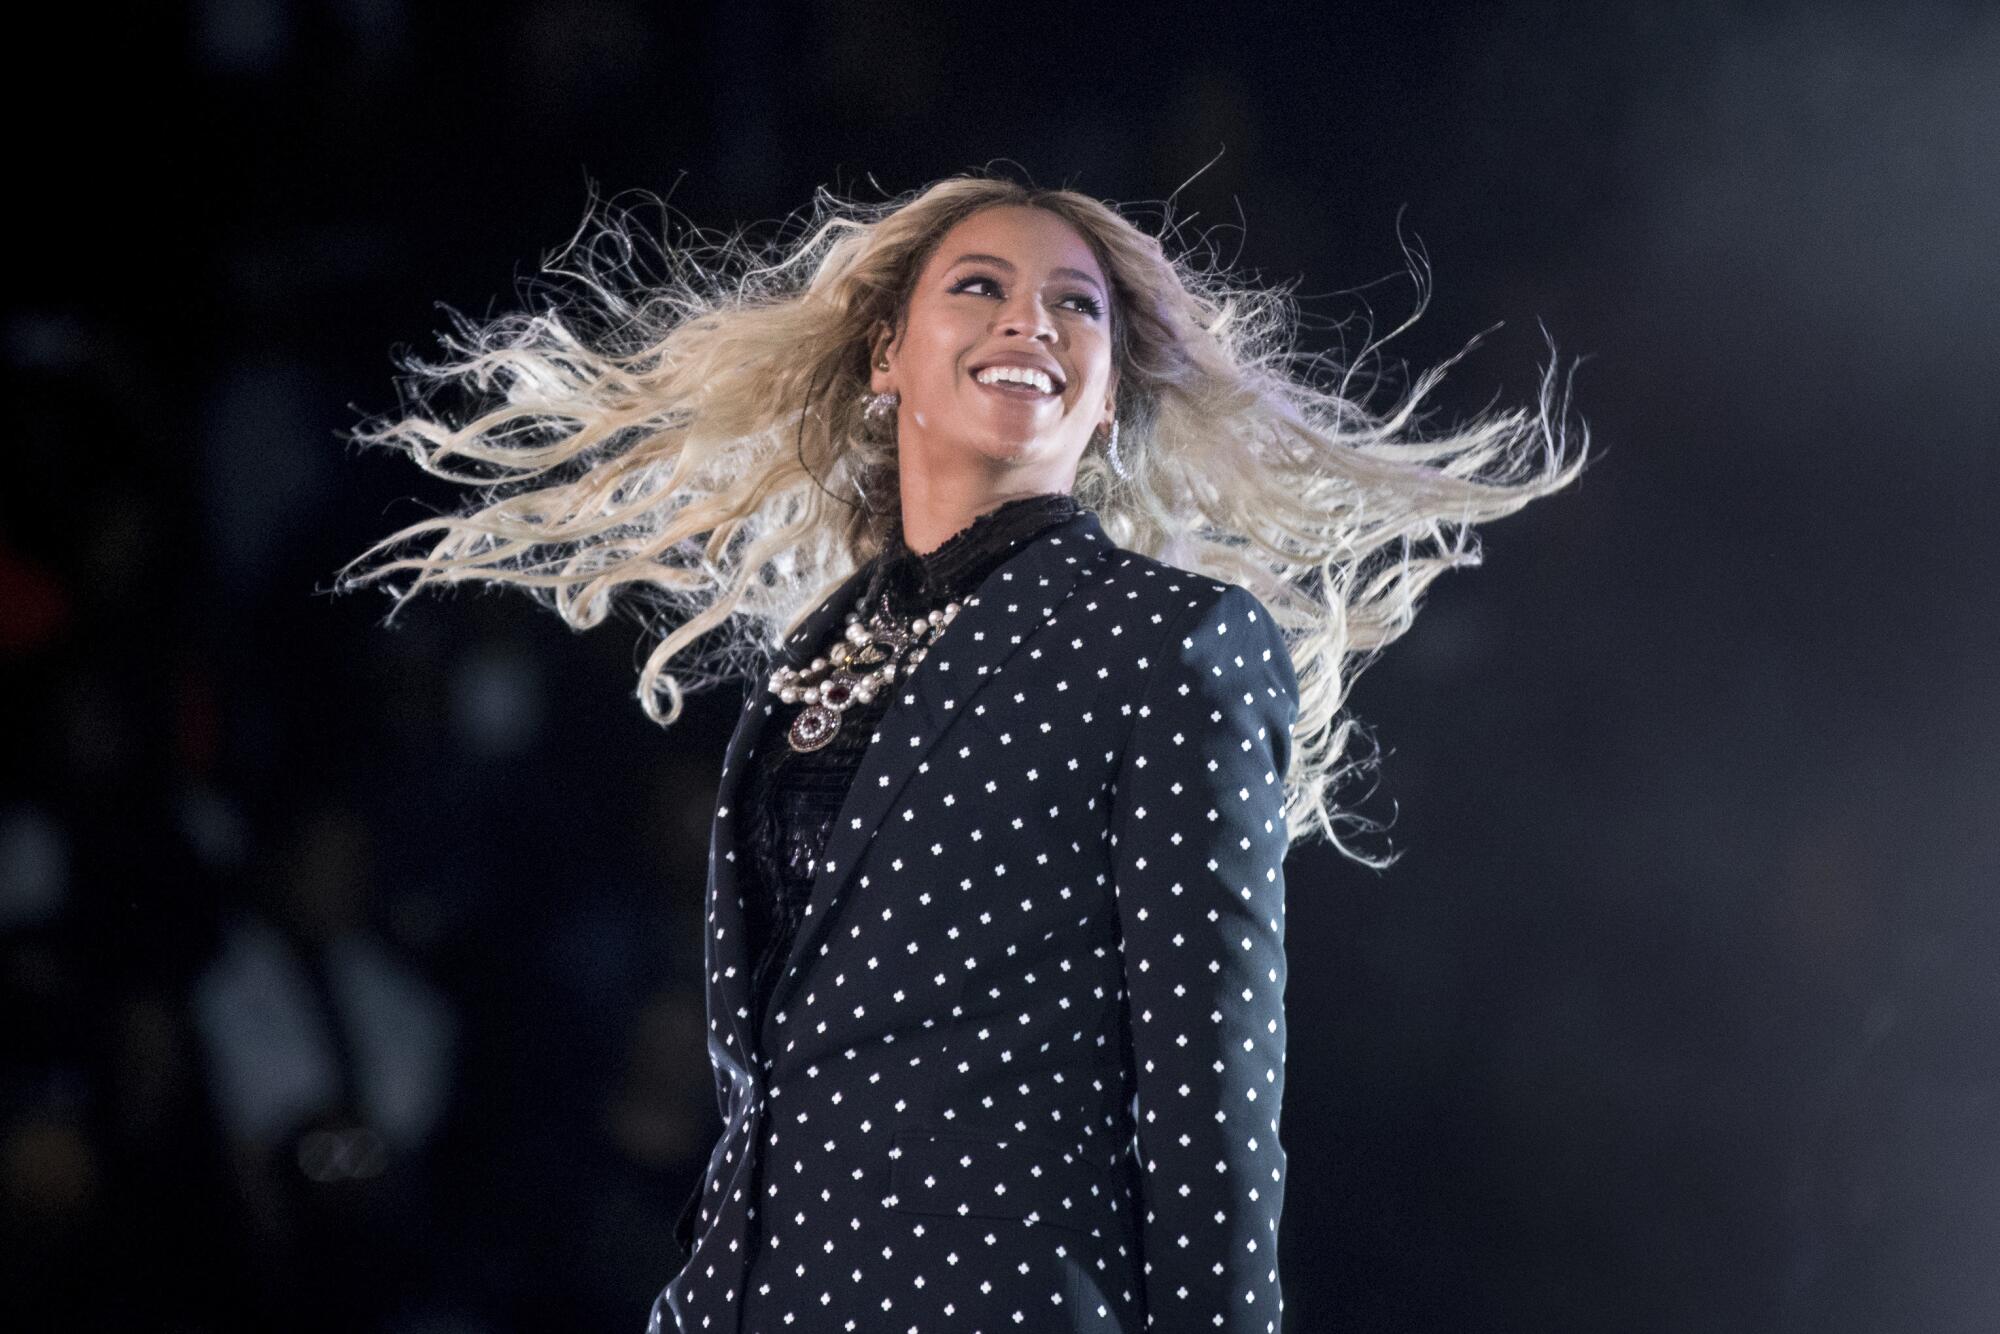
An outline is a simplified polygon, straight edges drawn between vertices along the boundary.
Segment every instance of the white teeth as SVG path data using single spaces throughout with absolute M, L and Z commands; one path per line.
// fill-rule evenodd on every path
M 1038 369 L 1014 366 L 994 366 L 977 373 L 976 379 L 983 384 L 991 384 L 1002 381 L 1026 384 L 1036 388 L 1045 395 L 1055 393 L 1052 379 L 1047 373 Z

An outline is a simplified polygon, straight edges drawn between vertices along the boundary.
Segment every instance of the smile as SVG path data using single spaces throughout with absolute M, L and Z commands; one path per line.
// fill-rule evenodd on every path
M 1057 384 L 1047 372 L 1034 368 L 999 364 L 980 371 L 973 377 L 982 385 L 1021 395 L 1045 397 L 1057 393 Z

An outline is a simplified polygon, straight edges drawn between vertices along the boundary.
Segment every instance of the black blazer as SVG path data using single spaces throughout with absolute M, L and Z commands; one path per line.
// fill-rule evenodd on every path
M 685 1264 L 653 1305 L 651 1333 L 1168 1331 L 1278 1334 L 1281 1309 L 1277 1248 L 1286 1155 L 1278 1140 L 1286 1038 L 1282 795 L 1298 701 L 1293 665 L 1267 609 L 1247 590 L 1116 548 L 1088 509 L 1031 537 L 990 574 L 892 700 L 856 772 L 760 1031 L 753 1031 L 734 794 L 756 748 L 786 742 L 762 728 L 774 705 L 760 681 L 750 692 L 723 762 L 705 899 L 708 1042 L 724 1129 L 684 1218 Z M 821 650 L 869 572 L 864 564 L 789 639 L 782 660 L 800 666 Z

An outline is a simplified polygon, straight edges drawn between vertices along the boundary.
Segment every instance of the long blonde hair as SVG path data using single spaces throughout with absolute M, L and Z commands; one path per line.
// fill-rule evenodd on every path
M 862 426 L 870 334 L 883 322 L 897 329 L 922 265 L 951 226 L 990 206 L 1014 204 L 1046 209 L 1078 229 L 1109 278 L 1122 476 L 1093 445 L 1080 463 L 1072 493 L 1118 546 L 1247 588 L 1268 606 L 1288 641 L 1301 690 L 1285 807 L 1292 840 L 1322 834 L 1352 860 L 1380 869 L 1396 858 L 1369 856 L 1343 841 L 1342 830 L 1382 827 L 1333 803 L 1332 792 L 1373 763 L 1346 755 L 1357 724 L 1342 709 L 1353 679 L 1410 626 L 1425 587 L 1446 569 L 1480 563 L 1474 527 L 1571 483 L 1584 466 L 1589 431 L 1569 421 L 1567 385 L 1551 357 L 1534 408 L 1487 413 L 1445 434 L 1423 434 L 1418 408 L 1458 356 L 1421 374 L 1386 412 L 1372 411 L 1358 385 L 1387 336 L 1341 367 L 1296 351 L 1297 309 L 1286 290 L 1252 286 L 1174 255 L 1112 207 L 1077 193 L 968 174 L 873 207 L 820 192 L 803 226 L 762 243 L 738 234 L 661 245 L 665 273 L 633 278 L 642 238 L 625 213 L 610 209 L 542 267 L 581 286 L 580 296 L 477 324 L 455 314 L 445 362 L 402 361 L 411 410 L 354 429 L 355 443 L 403 448 L 429 473 L 479 489 L 471 506 L 394 531 L 341 568 L 339 590 L 412 570 L 385 621 L 425 584 L 480 580 L 522 586 L 579 630 L 598 625 L 620 597 L 662 613 L 646 629 L 660 636 L 638 677 L 640 706 L 663 726 L 680 716 L 684 690 L 749 675 L 839 580 L 884 548 L 898 496 L 895 447 Z M 456 384 L 483 404 L 454 425 L 433 403 L 434 390 Z

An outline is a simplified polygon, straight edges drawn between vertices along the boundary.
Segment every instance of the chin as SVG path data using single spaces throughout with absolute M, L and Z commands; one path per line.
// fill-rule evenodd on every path
M 948 450 L 948 455 L 969 462 L 1005 466 L 1011 466 L 1034 462 L 1048 456 L 1046 446 L 1037 440 L 1006 437 L 989 437 L 958 442 Z
M 981 447 L 979 452 L 996 462 L 1019 464 L 1039 462 L 1051 457 L 1055 451 L 1047 442 L 1031 439 L 1004 439 L 991 442 Z
M 1012 464 L 1031 464 L 1052 462 L 1065 454 L 1067 449 L 1065 442 L 1045 435 L 996 434 L 971 442 L 971 447 L 979 453 L 996 462 Z

